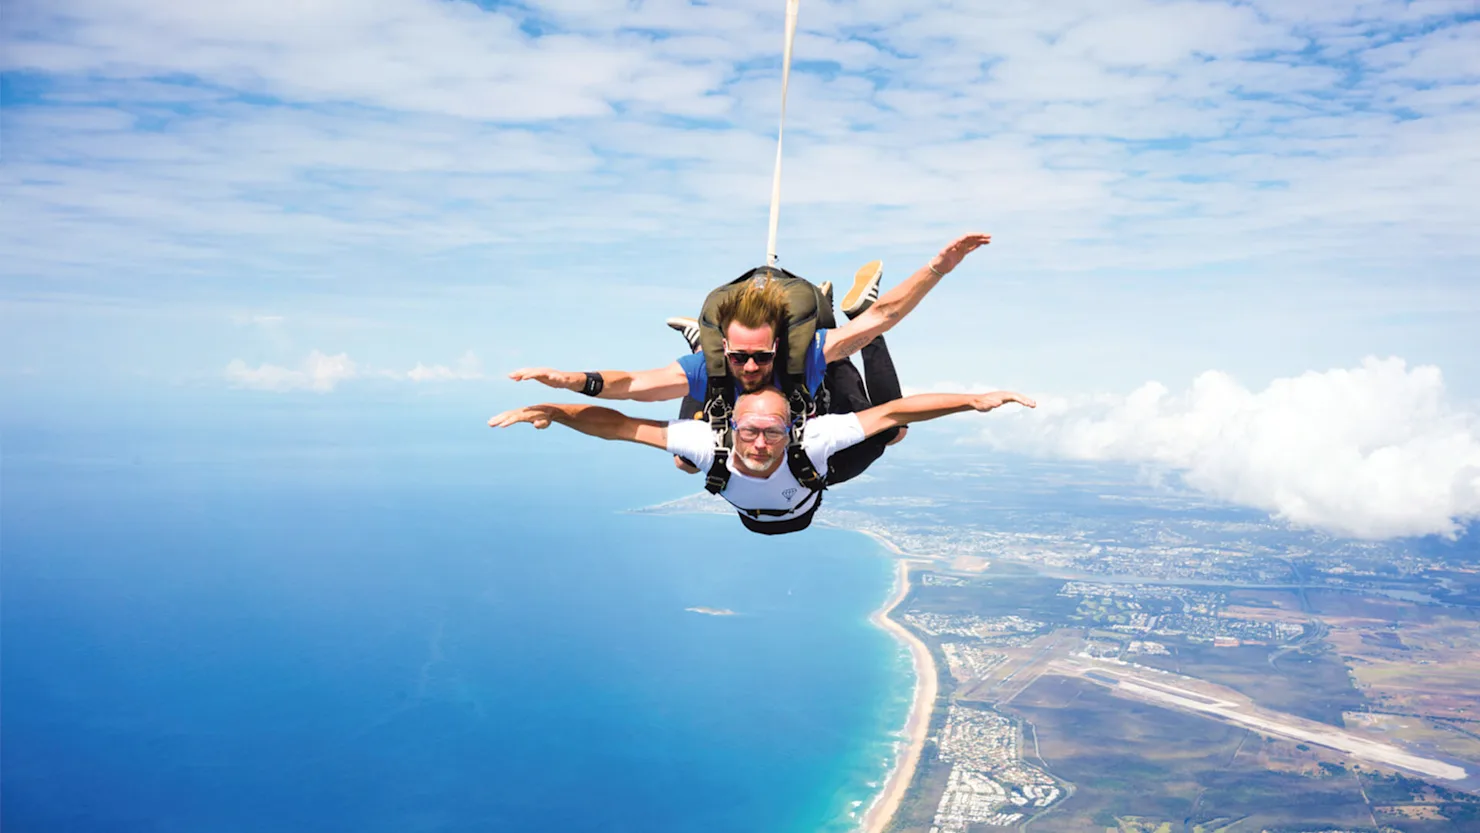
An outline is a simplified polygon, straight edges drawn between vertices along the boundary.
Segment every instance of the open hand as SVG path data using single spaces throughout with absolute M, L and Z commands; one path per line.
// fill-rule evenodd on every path
M 973 397 L 970 404 L 973 409 L 980 412 L 987 412 L 995 409 L 1009 402 L 1015 402 L 1030 408 L 1036 408 L 1036 401 L 1017 393 L 1006 391 L 996 391 Z
M 549 368 L 521 368 L 508 374 L 509 378 L 515 381 L 533 380 L 552 388 L 571 390 L 579 389 L 584 385 L 585 377 L 584 373 L 560 371 Z
M 930 263 L 930 267 L 943 274 L 949 273 L 964 259 L 966 255 L 978 248 L 989 244 L 992 237 L 988 234 L 975 233 L 962 236 L 954 241 L 941 251 Z
M 552 419 L 551 415 L 552 409 L 546 405 L 533 405 L 509 410 L 492 417 L 488 422 L 489 427 L 501 428 L 524 422 L 530 423 L 537 429 L 547 428 L 551 423 Z

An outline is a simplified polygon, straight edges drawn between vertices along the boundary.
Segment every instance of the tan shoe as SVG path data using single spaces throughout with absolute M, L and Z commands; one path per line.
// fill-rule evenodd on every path
M 843 313 L 851 320 L 868 309 L 878 299 L 883 270 L 882 261 L 876 260 L 864 265 L 856 272 L 853 286 L 843 298 L 841 308 Z

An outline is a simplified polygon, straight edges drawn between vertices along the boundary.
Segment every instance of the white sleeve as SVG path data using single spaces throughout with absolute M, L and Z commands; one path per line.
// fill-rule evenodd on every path
M 856 414 L 849 413 L 820 416 L 808 421 L 804 430 L 803 446 L 812 462 L 820 471 L 826 468 L 826 460 L 837 452 L 863 441 L 866 437 L 861 423 Z
M 683 419 L 669 422 L 667 428 L 667 450 L 671 453 L 685 458 L 702 471 L 707 471 L 714 461 L 714 436 L 707 422 L 693 419 Z

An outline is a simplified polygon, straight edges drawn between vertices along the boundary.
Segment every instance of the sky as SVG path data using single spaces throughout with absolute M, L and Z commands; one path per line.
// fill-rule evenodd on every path
M 1034 424 L 1014 416 L 967 438 L 1052 456 L 1153 462 L 1179 470 L 1198 488 L 1304 523 L 1364 537 L 1453 532 L 1457 520 L 1480 515 L 1480 234 L 1480 8 L 1466 2 L 804 2 L 788 101 L 778 253 L 784 266 L 815 281 L 846 281 L 865 260 L 884 259 L 887 289 L 962 232 L 993 233 L 891 336 L 896 358 L 910 390 L 1015 388 L 1045 402 Z M 648 368 L 668 364 L 682 345 L 662 319 L 695 312 L 706 290 L 763 261 L 777 124 L 784 2 L 465 3 L 460 0 L 328 0 L 176 4 L 145 0 L 7 0 L 0 27 L 0 369 L 12 408 L 62 390 L 336 396 L 457 389 L 497 407 L 548 397 L 502 379 L 517 366 Z

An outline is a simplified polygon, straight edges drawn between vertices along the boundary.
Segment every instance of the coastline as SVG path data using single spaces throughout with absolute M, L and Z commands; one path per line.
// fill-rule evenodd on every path
M 882 789 L 868 808 L 858 829 L 867 833 L 883 833 L 893 819 L 912 781 L 923 749 L 938 693 L 937 669 L 927 646 L 904 626 L 889 617 L 891 612 L 904 600 L 911 588 L 908 571 L 913 561 L 898 557 L 895 592 L 869 619 L 908 646 L 917 679 L 909 716 L 904 730 L 907 745 L 889 774 Z M 904 556 L 897 546 L 880 536 L 870 535 L 898 556 Z
M 819 525 L 866 535 L 889 552 L 896 565 L 895 583 L 890 596 L 869 617 L 870 622 L 891 635 L 909 649 L 916 681 L 909 713 L 901 733 L 904 745 L 895 744 L 897 756 L 884 780 L 853 829 L 857 833 L 884 833 L 892 823 L 915 776 L 928 734 L 939 691 L 936 663 L 926 644 L 889 615 L 904 601 L 912 588 L 908 572 L 911 565 L 924 566 L 932 562 L 926 558 L 912 557 L 886 534 L 820 520 Z M 728 507 L 720 501 L 719 507 L 705 503 L 706 494 L 700 494 L 638 510 L 627 511 L 688 514 L 728 514 Z
M 908 556 L 894 541 L 882 534 L 871 531 L 861 530 L 854 530 L 869 537 L 887 549 L 896 556 L 902 559 Z M 898 602 L 892 599 L 885 604 L 880 612 L 888 612 L 886 611 Z

